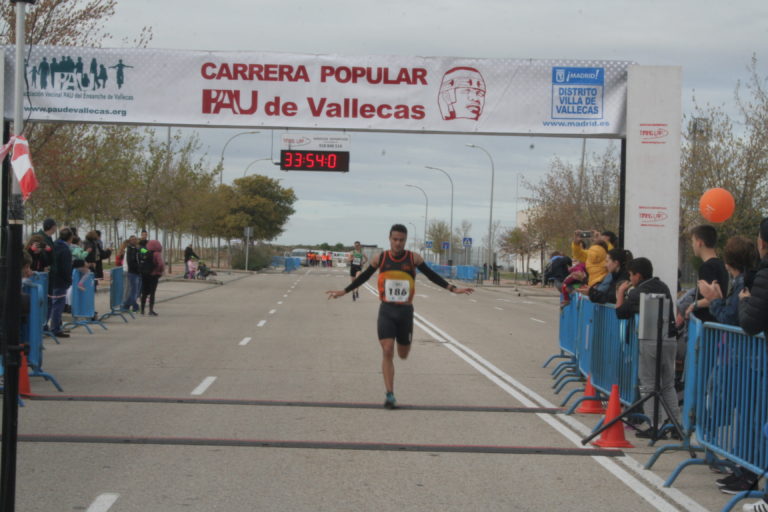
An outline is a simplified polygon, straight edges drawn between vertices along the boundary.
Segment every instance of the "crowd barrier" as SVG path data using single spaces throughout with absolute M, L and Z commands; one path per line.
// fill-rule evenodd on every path
M 93 332 L 89 325 L 99 325 L 106 331 L 107 328 L 100 319 L 96 318 L 95 303 L 95 281 L 93 272 L 89 272 L 83 284 L 83 291 L 78 286 L 82 276 L 77 269 L 72 271 L 71 304 L 71 309 L 72 321 L 64 324 L 63 328 L 75 328 L 82 325 L 91 335 Z
M 284 272 L 291 272 L 297 270 L 301 267 L 301 258 L 295 257 L 291 257 L 273 256 L 271 261 L 270 266 L 279 268 L 280 267 L 284 267 Z
M 474 266 L 466 265 L 449 266 L 445 265 L 439 265 L 431 262 L 427 262 L 428 266 L 439 275 L 447 279 L 456 279 L 468 281 L 475 281 L 478 276 L 478 268 Z
M 663 446 L 654 453 L 645 467 L 650 468 L 665 450 L 687 450 L 692 456 L 676 468 L 664 484 L 670 486 L 685 467 L 696 464 L 721 465 L 739 465 L 763 477 L 768 470 L 768 346 L 764 336 L 748 336 L 738 327 L 714 323 L 703 323 L 692 317 L 688 325 L 684 375 L 684 393 L 682 415 L 683 439 L 681 443 Z M 626 406 L 638 401 L 638 315 L 628 320 L 619 320 L 612 305 L 593 304 L 585 297 L 575 294 L 561 312 L 559 336 L 560 353 L 549 358 L 543 366 L 558 358 L 566 358 L 553 373 L 566 371 L 579 376 L 581 381 L 589 375 L 597 395 L 581 398 L 579 402 L 588 399 L 605 399 L 614 383 L 618 385 L 622 404 Z M 764 489 L 736 494 L 722 510 L 728 512 L 741 499 L 764 496 Z M 703 457 L 697 457 L 695 452 L 705 452 Z M 577 407 L 575 403 L 568 413 Z
M 102 321 L 112 316 L 119 316 L 127 324 L 126 314 L 135 319 L 133 313 L 123 307 L 125 295 L 125 289 L 126 281 L 123 267 L 116 267 L 110 270 L 110 311 L 101 316 L 99 320 Z
M 27 358 L 30 376 L 39 376 L 52 383 L 59 391 L 63 391 L 55 377 L 43 370 L 43 328 L 47 321 L 47 304 L 48 296 L 47 273 L 38 273 L 23 281 L 22 292 L 29 296 L 29 313 L 21 328 L 21 342 L 29 346 Z

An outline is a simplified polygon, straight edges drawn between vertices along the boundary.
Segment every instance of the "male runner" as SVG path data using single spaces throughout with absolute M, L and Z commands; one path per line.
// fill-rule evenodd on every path
M 471 294 L 474 288 L 460 288 L 450 284 L 428 267 L 421 256 L 405 249 L 407 234 L 407 228 L 399 223 L 391 227 L 389 238 L 391 248 L 374 257 L 367 269 L 358 276 L 343 290 L 327 291 L 328 298 L 338 298 L 364 284 L 379 269 L 378 288 L 381 303 L 377 323 L 379 340 L 382 350 L 382 370 L 386 391 L 385 409 L 393 409 L 397 406 L 393 391 L 394 383 L 394 346 L 396 341 L 398 356 L 404 360 L 408 356 L 412 339 L 413 323 L 413 307 L 412 303 L 415 291 L 416 267 L 434 283 L 456 294 Z
M 359 241 L 355 241 L 353 251 L 348 254 L 348 260 L 350 264 L 350 276 L 352 281 L 362 272 L 362 268 L 368 261 L 367 256 L 363 253 L 361 244 Z M 352 292 L 352 298 L 354 302 L 359 296 L 359 291 L 355 288 Z

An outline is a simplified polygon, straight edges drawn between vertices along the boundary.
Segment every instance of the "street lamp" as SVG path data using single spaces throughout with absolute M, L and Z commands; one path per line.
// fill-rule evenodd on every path
M 479 146 L 472 144 L 466 144 L 467 147 L 479 149 L 486 153 L 490 160 L 492 173 L 491 178 L 490 206 L 489 215 L 489 221 L 488 242 L 489 246 L 488 255 L 488 269 L 489 275 L 492 270 L 492 261 L 493 247 L 492 230 L 493 208 L 494 184 L 495 174 L 493 158 L 487 150 Z
M 221 166 L 220 177 L 220 181 L 219 185 L 222 186 L 223 184 L 223 175 L 224 169 L 223 164 L 225 151 L 230 142 L 237 137 L 242 135 L 249 134 L 257 134 L 261 132 L 257 131 L 244 131 L 246 132 L 241 132 L 234 135 L 229 138 L 224 145 L 221 152 L 220 161 L 219 165 Z M 217 266 L 220 267 L 220 261 L 221 239 L 220 235 L 217 239 L 217 251 L 216 256 Z
M 447 176 L 450 182 L 451 186 L 451 196 L 450 219 L 449 244 L 448 265 L 451 266 L 452 264 L 453 244 L 452 236 L 453 238 L 453 216 L 454 194 L 454 184 L 452 179 L 450 175 L 444 170 L 440 168 L 429 166 L 424 166 L 428 169 L 436 170 L 441 172 Z
M 220 159 L 220 164 L 222 167 L 220 177 L 220 185 L 224 184 L 223 183 L 223 174 L 224 170 L 223 165 L 224 159 L 224 155 L 227 147 L 232 140 L 242 135 L 249 134 L 259 134 L 259 131 L 244 131 L 246 132 L 241 132 L 234 135 L 227 140 L 222 149 Z
M 243 173 L 243 177 L 246 177 L 246 175 L 251 166 L 256 163 L 262 161 L 272 161 L 271 157 L 267 158 L 263 158 L 257 159 L 249 163 L 246 167 Z
M 424 233 L 424 246 L 426 245 L 427 233 L 428 208 L 428 198 L 426 192 L 420 187 L 413 185 L 407 184 L 404 186 L 415 188 L 420 190 L 423 194 L 425 198 L 425 210 Z

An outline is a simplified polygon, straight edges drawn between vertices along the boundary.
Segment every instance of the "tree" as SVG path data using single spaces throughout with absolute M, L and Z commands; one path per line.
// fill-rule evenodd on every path
M 428 239 L 433 241 L 433 245 L 431 249 L 432 253 L 440 255 L 441 259 L 444 253 L 447 254 L 447 250 L 442 248 L 442 242 L 452 242 L 450 234 L 449 225 L 444 221 L 434 220 L 430 222 L 428 229 Z
M 610 145 L 602 155 L 589 155 L 585 161 L 583 172 L 571 163 L 555 158 L 550 170 L 542 181 L 536 184 L 524 182 L 524 186 L 532 193 L 527 200 L 530 206 L 528 224 L 529 230 L 537 235 L 541 249 L 551 247 L 565 252 L 569 250 L 574 231 L 580 229 L 617 230 L 619 218 L 619 168 L 615 145 Z
M 228 190 L 228 212 L 223 220 L 224 228 L 223 235 L 230 238 L 240 238 L 244 226 L 252 226 L 254 231 L 253 238 L 257 240 L 272 240 L 283 232 L 283 226 L 294 212 L 293 205 L 296 199 L 293 189 L 280 187 L 279 180 L 259 175 L 253 175 L 242 178 L 236 179 L 232 187 L 224 186 Z

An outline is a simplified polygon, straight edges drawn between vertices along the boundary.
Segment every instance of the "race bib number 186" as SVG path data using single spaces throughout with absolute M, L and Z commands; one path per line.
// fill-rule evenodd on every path
M 410 293 L 410 284 L 408 280 L 399 280 L 387 279 L 385 282 L 385 297 L 387 302 L 408 302 Z

